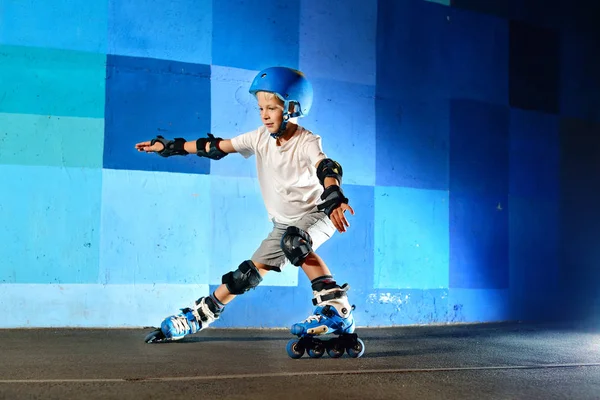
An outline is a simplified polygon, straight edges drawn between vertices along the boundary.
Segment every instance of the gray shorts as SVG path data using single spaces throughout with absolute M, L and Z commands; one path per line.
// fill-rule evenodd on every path
M 313 243 L 312 247 L 315 251 L 334 234 L 336 230 L 333 224 L 324 212 L 316 210 L 311 212 L 292 224 L 287 225 L 274 222 L 273 230 L 269 234 L 263 241 L 252 257 L 253 261 L 259 262 L 269 266 L 271 270 L 279 272 L 284 265 L 289 262 L 284 254 L 280 244 L 281 239 L 287 227 L 292 225 L 304 230 L 311 236 Z

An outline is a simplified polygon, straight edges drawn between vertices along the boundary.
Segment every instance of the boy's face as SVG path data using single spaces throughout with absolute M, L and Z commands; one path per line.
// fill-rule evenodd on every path
M 275 94 L 264 92 L 258 92 L 257 97 L 258 105 L 262 122 L 267 128 L 270 133 L 277 133 L 283 121 L 283 102 Z

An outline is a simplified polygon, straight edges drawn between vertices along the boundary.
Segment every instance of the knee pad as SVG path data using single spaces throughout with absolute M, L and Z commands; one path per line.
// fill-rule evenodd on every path
M 263 278 L 261 276 L 257 268 L 251 260 L 246 260 L 240 264 L 237 270 L 228 272 L 228 273 L 222 276 L 222 283 L 225 284 L 228 290 L 231 294 L 238 295 L 242 294 L 251 289 L 259 285 Z
M 301 266 L 306 258 L 312 251 L 312 240 L 310 236 L 306 231 L 294 226 L 289 226 L 282 237 L 280 245 L 284 253 L 293 265 L 297 266 Z

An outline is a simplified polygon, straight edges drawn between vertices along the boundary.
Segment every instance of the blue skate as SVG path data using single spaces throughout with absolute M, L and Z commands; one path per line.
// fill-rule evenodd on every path
M 291 328 L 291 334 L 298 336 L 298 339 L 291 339 L 288 343 L 286 349 L 290 357 L 296 359 L 302 357 L 305 351 L 312 358 L 321 358 L 326 350 L 331 358 L 340 358 L 346 351 L 353 359 L 362 356 L 365 348 L 364 343 L 354 332 L 355 324 L 352 312 L 355 306 L 350 306 L 346 293 L 349 287 L 346 283 L 341 287 L 337 286 L 334 288 L 322 290 L 314 293 L 313 303 L 316 307 L 313 314 L 303 321 L 295 324 Z M 338 336 L 323 340 L 319 336 L 336 335 Z
M 188 335 L 196 333 L 204 329 L 217 319 L 219 318 L 220 314 L 210 297 L 202 297 L 193 304 L 192 308 L 185 308 L 177 315 L 169 316 L 161 323 L 161 327 L 149 333 L 144 340 L 148 343 L 165 342 L 179 340 Z

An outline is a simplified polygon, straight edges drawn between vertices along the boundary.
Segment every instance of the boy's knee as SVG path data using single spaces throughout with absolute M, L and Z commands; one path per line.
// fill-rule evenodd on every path
M 286 230 L 281 239 L 280 245 L 285 255 L 292 264 L 296 266 L 299 266 L 303 264 L 305 259 L 313 252 L 312 245 L 312 239 L 306 231 L 294 226 L 289 226 Z
M 231 294 L 238 295 L 245 293 L 245 292 L 258 286 L 263 279 L 256 265 L 251 260 L 247 260 L 242 262 L 235 271 L 231 271 L 222 276 L 222 283 L 226 285 L 227 289 Z

